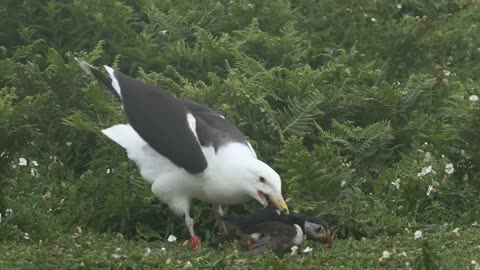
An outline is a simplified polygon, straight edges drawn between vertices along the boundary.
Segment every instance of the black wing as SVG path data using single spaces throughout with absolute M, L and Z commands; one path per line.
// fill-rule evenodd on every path
M 258 230 L 257 225 L 265 222 L 282 221 L 284 218 L 283 214 L 278 212 L 274 207 L 268 206 L 270 207 L 263 208 L 251 213 L 239 216 L 234 215 L 222 217 L 223 221 L 232 225 L 236 226 L 241 232 L 245 234 L 249 234 L 253 233 Z
M 116 95 L 123 102 L 124 110 L 130 124 L 141 137 L 156 151 L 170 160 L 176 165 L 193 174 L 204 172 L 208 165 L 200 146 L 195 136 L 188 125 L 187 116 L 188 110 L 183 102 L 167 93 L 163 89 L 145 83 L 130 77 L 118 71 L 114 71 L 110 78 L 105 76 L 95 68 L 80 60 L 79 62 L 82 68 L 92 75 Z M 115 78 L 118 82 L 121 91 L 117 91 L 112 84 Z
M 236 142 L 248 145 L 245 136 L 238 128 L 216 112 L 206 106 L 200 104 L 188 99 L 180 98 L 179 99 L 190 112 L 195 116 L 197 125 L 196 129 L 201 145 L 206 146 L 213 146 L 216 152 L 221 146 L 231 142 Z
M 249 255 L 256 255 L 264 253 L 270 250 L 277 250 L 282 249 L 288 247 L 292 245 L 292 241 L 297 234 L 295 227 L 282 222 L 265 222 L 257 225 L 258 232 L 263 233 L 263 237 L 254 243 L 250 248 Z

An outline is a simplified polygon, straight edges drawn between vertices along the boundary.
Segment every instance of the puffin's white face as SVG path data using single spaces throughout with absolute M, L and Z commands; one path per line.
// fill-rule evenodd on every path
M 256 160 L 253 164 L 249 169 L 248 180 L 246 184 L 248 185 L 247 188 L 250 196 L 259 202 L 264 206 L 268 206 L 268 202 L 267 197 L 273 205 L 286 214 L 288 214 L 288 208 L 283 198 L 281 190 L 281 180 L 279 175 L 271 168 L 260 160 Z

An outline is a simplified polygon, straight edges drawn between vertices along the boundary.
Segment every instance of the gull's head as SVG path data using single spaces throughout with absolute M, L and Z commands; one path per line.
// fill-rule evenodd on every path
M 281 178 L 271 167 L 259 160 L 255 159 L 254 161 L 247 164 L 247 169 L 245 186 L 248 191 L 249 195 L 260 203 L 265 207 L 271 202 L 274 206 L 286 214 L 289 212 L 288 208 L 282 195 L 281 182 Z

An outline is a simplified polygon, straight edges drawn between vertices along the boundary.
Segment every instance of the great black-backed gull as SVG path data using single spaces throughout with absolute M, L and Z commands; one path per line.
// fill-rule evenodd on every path
M 218 216 L 222 215 L 221 205 L 230 205 L 241 204 L 253 199 L 267 207 L 268 199 L 279 209 L 288 214 L 288 209 L 281 192 L 281 178 L 271 167 L 258 159 L 254 150 L 241 131 L 212 109 L 188 99 L 175 97 L 159 87 L 150 85 L 130 77 L 108 66 L 104 66 L 108 76 L 84 61 L 77 59 L 83 70 L 92 75 L 105 86 L 121 101 L 128 120 L 128 124 L 118 124 L 101 131 L 105 135 L 125 149 L 129 158 L 137 164 L 141 174 L 151 185 L 152 192 L 174 212 L 179 215 L 183 215 L 191 237 L 193 249 L 198 249 L 201 241 L 194 233 L 194 222 L 189 213 L 192 199 L 214 204 Z

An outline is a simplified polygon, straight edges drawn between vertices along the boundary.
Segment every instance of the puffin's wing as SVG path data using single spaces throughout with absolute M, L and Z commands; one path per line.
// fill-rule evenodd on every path
M 287 247 L 292 244 L 293 239 L 297 236 L 297 232 L 296 228 L 292 225 L 287 224 L 282 222 L 265 222 L 258 225 L 259 232 L 263 233 L 264 236 L 255 242 L 250 248 L 249 255 L 256 255 L 264 253 L 270 250 L 276 250 Z
M 283 219 L 281 212 L 274 207 L 268 206 L 269 207 L 259 209 L 254 212 L 249 213 L 244 215 L 233 215 L 221 217 L 223 221 L 234 226 L 238 227 L 241 232 L 246 234 L 250 234 L 255 232 L 255 230 L 258 230 L 257 225 L 265 222 L 280 221 Z
M 108 73 L 108 77 L 105 76 L 97 69 L 83 61 L 79 61 L 81 67 L 109 89 L 122 101 L 124 110 L 127 116 L 129 123 L 138 134 L 157 152 L 171 161 L 179 167 L 183 168 L 190 173 L 194 174 L 203 172 L 208 166 L 207 161 L 201 149 L 196 130 L 196 119 L 180 100 L 161 89 L 130 77 L 107 66 L 104 66 Z M 123 134 L 115 134 L 116 138 Z

